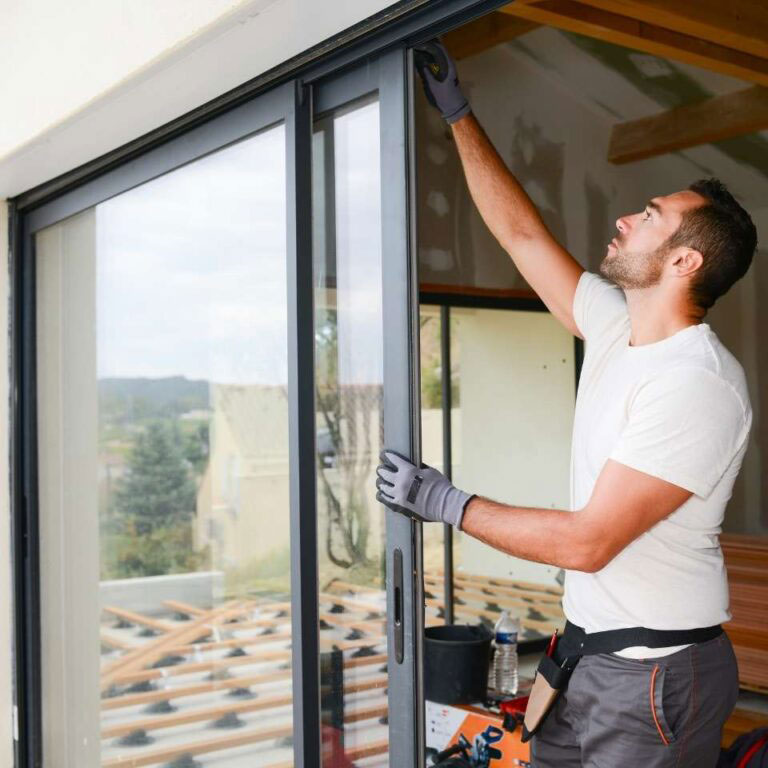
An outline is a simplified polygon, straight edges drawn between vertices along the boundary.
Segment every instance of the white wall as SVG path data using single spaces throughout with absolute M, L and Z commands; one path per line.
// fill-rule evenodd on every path
M 75 0 L 65 3 L 50 1 L 4 3 L 0 28 L 0 70 L 7 74 L 0 81 L 0 100 L 11 118 L 0 122 L 0 198 L 13 196 L 128 142 L 251 79 L 393 4 L 390 0 L 170 0 L 159 3 L 148 0 Z

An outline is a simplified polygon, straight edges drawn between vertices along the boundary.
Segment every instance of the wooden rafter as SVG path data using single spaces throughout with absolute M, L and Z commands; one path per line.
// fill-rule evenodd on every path
M 443 41 L 454 58 L 461 59 L 476 54 L 489 48 L 516 38 L 540 26 L 533 22 L 513 17 L 507 14 L 498 12 L 493 12 L 447 33 L 443 37 Z
M 608 153 L 608 161 L 619 164 L 639 160 L 768 128 L 768 88 L 756 86 L 744 90 L 712 98 L 705 101 L 680 107 L 647 117 L 618 124 L 613 127 Z
M 578 0 L 584 4 L 659 26 L 763 58 L 768 58 L 768 14 L 763 0 L 697 0 L 693 2 L 689 0 Z
M 724 74 L 768 86 L 768 57 L 763 57 L 668 28 L 572 0 L 543 0 L 539 2 L 521 2 L 517 0 L 502 8 L 502 12 L 537 23 L 544 24 L 659 56 L 681 61 Z

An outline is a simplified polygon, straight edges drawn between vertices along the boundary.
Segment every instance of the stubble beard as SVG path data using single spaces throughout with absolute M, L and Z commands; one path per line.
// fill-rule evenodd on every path
M 652 252 L 629 253 L 619 246 L 615 246 L 615 253 L 607 254 L 599 266 L 598 272 L 624 290 L 649 288 L 658 284 L 661 278 L 666 248 L 660 247 Z

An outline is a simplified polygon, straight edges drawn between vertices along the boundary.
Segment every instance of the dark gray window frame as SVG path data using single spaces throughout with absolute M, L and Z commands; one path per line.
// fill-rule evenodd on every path
M 313 294 L 311 240 L 311 144 L 313 83 L 330 92 L 333 76 L 343 83 L 345 69 L 376 60 L 381 68 L 380 98 L 390 105 L 388 119 L 382 122 L 382 155 L 394 160 L 383 165 L 382 182 L 385 318 L 385 439 L 389 445 L 419 459 L 418 398 L 418 293 L 415 266 L 415 221 L 410 211 L 414 193 L 411 46 L 505 4 L 504 0 L 405 0 L 192 112 L 108 154 L 10 200 L 11 370 L 11 477 L 14 602 L 14 694 L 18 739 L 14 750 L 17 768 L 42 768 L 40 657 L 39 531 L 38 526 L 34 234 L 41 229 L 278 122 L 286 124 L 288 224 L 289 410 L 289 442 L 291 453 L 291 565 L 293 616 L 294 745 L 296 768 L 320 767 L 319 668 L 317 625 L 317 538 L 315 514 Z M 401 600 L 403 658 L 393 658 L 397 638 L 391 621 L 388 628 L 390 723 L 390 764 L 402 768 L 424 765 L 424 722 L 421 676 L 421 638 L 423 627 L 423 596 L 420 525 L 388 512 L 387 521 L 388 610 L 395 616 L 393 577 L 395 551 L 399 550 L 404 576 Z

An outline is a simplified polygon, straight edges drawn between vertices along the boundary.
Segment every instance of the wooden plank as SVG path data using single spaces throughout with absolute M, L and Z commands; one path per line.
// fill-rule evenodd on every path
M 454 607 L 454 615 L 476 620 L 482 617 L 494 622 L 499 618 L 499 613 L 489 611 L 482 609 L 477 609 L 470 606 L 463 605 Z M 556 628 L 560 629 L 563 625 L 563 621 L 542 621 L 530 619 L 523 617 L 518 617 L 521 627 L 534 630 L 546 634 L 551 634 Z M 425 603 L 430 606 L 434 606 L 440 601 L 426 599 Z
M 608 149 L 608 160 L 615 164 L 623 164 L 762 130 L 768 128 L 768 88 L 755 86 L 750 88 L 708 99 L 702 102 L 687 105 L 643 118 L 614 125 Z
M 257 654 L 253 655 L 196 662 L 182 663 L 174 666 L 122 671 L 112 675 L 111 680 L 115 685 L 128 684 L 201 672 L 214 672 L 235 667 L 247 665 L 255 665 L 268 662 L 289 661 L 292 656 L 290 650 L 262 650 Z
M 385 590 L 378 588 L 365 586 L 339 579 L 333 579 L 323 591 L 327 593 L 330 591 L 340 590 L 345 592 L 356 593 L 366 593 L 381 596 L 385 596 Z
M 124 669 L 110 674 L 109 681 L 117 685 L 128 684 L 201 672 L 214 672 L 235 667 L 260 664 L 268 662 L 290 661 L 292 657 L 292 650 L 274 649 L 276 650 L 261 649 L 258 653 L 230 658 L 223 658 L 197 662 L 187 662 L 172 666 L 156 668 Z M 386 641 L 384 634 L 356 640 L 329 642 L 326 647 L 321 644 L 321 651 L 336 649 L 344 651 L 383 645 Z
M 549 604 L 556 607 L 561 604 L 561 596 L 547 592 L 504 586 L 488 580 L 480 580 L 457 575 L 454 579 L 454 588 L 472 588 L 486 591 L 487 596 L 491 598 L 498 594 L 529 599 L 538 604 Z M 444 582 L 443 577 L 424 577 L 428 582 L 440 587 Z
M 167 689 L 130 694 L 126 694 L 101 700 L 101 710 L 110 710 L 143 705 L 164 700 L 171 700 L 234 688 L 256 686 L 261 684 L 283 680 L 290 680 L 292 673 L 289 669 L 271 671 L 249 676 L 235 677 L 231 679 L 207 681 L 203 683 L 186 685 Z M 344 659 L 343 666 L 345 670 L 387 663 L 387 654 L 377 654 L 375 655 Z
M 198 616 L 203 615 L 208 611 L 188 603 L 176 600 L 166 600 L 162 603 L 167 607 L 178 612 L 187 614 L 191 616 Z
M 563 589 L 558 585 L 547 585 L 539 583 L 534 583 L 507 578 L 497 577 L 491 577 L 467 573 L 458 573 L 453 576 L 457 580 L 471 581 L 476 583 L 480 583 L 491 587 L 500 586 L 521 589 L 546 595 L 553 595 L 559 597 L 563 596 Z
M 133 669 L 151 664 L 158 660 L 167 654 L 167 649 L 177 644 L 192 642 L 209 628 L 213 628 L 217 623 L 246 609 L 242 606 L 235 603 L 227 603 L 196 619 L 168 632 L 153 642 L 147 643 L 128 653 L 102 669 L 101 678 L 102 690 L 117 681 L 118 677 Z
M 352 610 L 373 613 L 383 614 L 386 610 L 386 604 L 381 604 L 368 602 L 357 598 L 339 596 L 334 594 L 320 593 L 319 597 L 321 602 L 337 603 Z
M 419 287 L 420 293 L 429 294 L 447 294 L 465 296 L 474 296 L 498 298 L 502 299 L 507 298 L 518 298 L 529 299 L 540 301 L 538 295 L 531 289 L 486 288 L 473 286 L 420 282 Z
M 138 729 L 147 730 L 156 730 L 194 723 L 214 721 L 228 714 L 241 714 L 290 706 L 293 700 L 292 694 L 280 694 L 249 701 L 224 703 L 220 705 L 178 713 L 159 715 L 110 726 L 103 729 L 101 735 L 102 740 L 119 737 Z M 387 677 L 380 677 L 373 681 L 365 681 L 366 686 L 357 688 L 355 683 L 344 689 L 345 694 L 387 687 Z M 385 714 L 381 712 L 381 707 L 376 707 L 376 713 Z M 360 719 L 364 719 L 366 715 L 362 713 Z
M 564 616 L 559 603 L 552 603 L 548 602 L 538 603 L 527 601 L 522 598 L 508 595 L 501 593 L 490 594 L 476 587 L 468 586 L 457 582 L 454 586 L 455 595 L 466 601 L 484 604 L 495 603 L 504 608 L 509 607 L 518 611 L 532 609 L 556 619 L 560 619 Z M 439 583 L 425 576 L 425 584 L 432 585 Z
M 731 0 L 725 3 L 720 0 L 644 0 L 578 0 L 584 4 L 659 26 L 764 58 L 768 58 L 768 16 L 764 2 L 753 0 Z
M 100 638 L 102 645 L 108 646 L 115 649 L 127 651 L 133 651 L 137 646 L 134 644 L 113 636 L 102 630 L 100 633 Z
M 572 0 L 543 0 L 536 3 L 526 3 L 514 2 L 502 8 L 502 12 L 532 21 L 573 32 L 655 55 L 681 61 L 707 69 L 762 85 L 768 85 L 768 59 L 726 47 L 722 45 L 661 27 L 653 24 L 581 4 Z
M 102 768 L 133 768 L 170 762 L 188 754 L 195 755 L 206 754 L 265 741 L 270 741 L 292 736 L 294 726 L 288 725 L 259 730 L 250 730 L 243 733 L 193 742 L 144 752 L 135 756 L 124 754 L 102 761 Z M 382 716 L 382 707 L 379 706 L 351 713 L 352 722 Z M 379 749 L 383 741 L 357 750 L 357 759 L 376 753 L 369 751 L 373 748 Z
M 116 606 L 106 605 L 102 610 L 129 622 L 134 624 L 138 624 L 164 633 L 176 628 L 167 622 L 155 619 L 136 612 L 120 608 Z
M 521 36 L 539 27 L 536 23 L 513 17 L 497 11 L 485 15 L 446 33 L 442 39 L 448 50 L 455 59 L 462 59 L 479 53 L 487 49 Z

